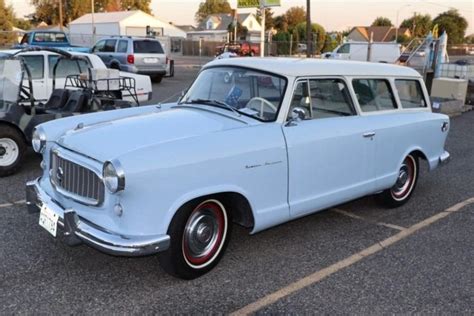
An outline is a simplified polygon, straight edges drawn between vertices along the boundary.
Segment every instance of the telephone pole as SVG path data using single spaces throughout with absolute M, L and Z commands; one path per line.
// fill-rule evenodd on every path
M 312 30 L 311 23 L 310 0 L 307 0 L 306 11 L 306 28 L 307 46 L 306 53 L 307 57 L 311 57 L 312 53 Z
M 59 2 L 59 27 L 62 32 L 63 30 L 63 15 L 62 0 L 58 0 Z

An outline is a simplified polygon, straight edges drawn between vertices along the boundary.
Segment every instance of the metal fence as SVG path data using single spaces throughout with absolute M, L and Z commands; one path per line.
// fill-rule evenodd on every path
M 156 37 L 163 45 L 168 53 L 181 53 L 187 56 L 215 56 L 219 46 L 223 46 L 225 42 L 208 41 L 204 40 L 199 41 L 181 38 L 163 37 Z M 306 42 L 290 41 L 272 41 L 265 43 L 265 55 L 270 56 L 306 56 Z M 71 44 L 86 47 L 92 47 L 96 42 L 102 38 L 111 36 L 112 35 L 100 34 L 93 35 L 87 34 L 68 33 Z M 0 31 L 0 49 L 8 49 L 19 43 L 24 33 L 14 31 L 10 32 Z M 474 56 L 474 44 L 448 45 L 448 56 Z M 314 54 L 318 55 L 323 52 L 327 52 L 329 49 L 318 43 L 313 43 L 315 49 Z M 251 44 L 259 45 L 259 42 L 252 42 Z

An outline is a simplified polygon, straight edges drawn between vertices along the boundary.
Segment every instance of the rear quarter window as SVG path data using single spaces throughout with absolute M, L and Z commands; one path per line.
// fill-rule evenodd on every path
M 401 104 L 403 108 L 423 108 L 427 107 L 426 99 L 425 101 L 424 97 L 423 92 L 420 82 L 418 80 L 414 80 L 397 79 L 395 82 L 396 87 Z
M 397 107 L 393 92 L 390 85 L 389 81 L 384 79 L 354 79 L 352 82 L 354 91 L 355 93 L 362 112 L 373 112 L 398 109 Z
M 161 45 L 158 41 L 144 40 L 139 40 L 133 42 L 134 53 L 156 54 L 164 54 L 164 51 Z

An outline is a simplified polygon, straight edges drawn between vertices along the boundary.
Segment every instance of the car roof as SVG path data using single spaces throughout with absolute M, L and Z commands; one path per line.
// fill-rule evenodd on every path
M 391 76 L 410 77 L 422 77 L 417 71 L 409 67 L 395 65 L 383 63 L 361 62 L 356 61 L 334 60 L 306 58 L 291 58 L 269 57 L 262 58 L 256 57 L 243 57 L 241 58 L 232 58 L 216 60 L 212 61 L 203 67 L 206 68 L 216 66 L 233 66 L 250 68 L 287 76 L 295 76 L 295 77 L 320 75 L 329 76 L 341 75 L 350 76 L 368 76 L 387 77 Z
M 39 50 L 37 51 L 25 51 L 20 53 L 20 55 L 36 55 L 40 54 L 47 55 L 58 55 L 57 53 L 49 51 L 43 50 Z M 0 51 L 0 53 L 11 54 L 15 54 L 21 50 L 19 49 L 11 49 L 7 50 L 4 50 Z M 66 52 L 72 55 L 85 56 L 96 56 L 94 55 L 89 53 L 75 52 Z

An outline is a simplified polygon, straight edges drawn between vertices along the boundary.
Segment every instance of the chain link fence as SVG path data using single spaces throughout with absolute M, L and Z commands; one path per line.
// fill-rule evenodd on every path
M 156 37 L 163 45 L 167 53 L 180 53 L 186 56 L 206 56 L 211 57 L 216 55 L 221 47 L 225 46 L 225 42 L 208 41 L 204 40 L 199 41 L 179 38 L 165 37 Z M 306 56 L 307 46 L 306 42 L 292 41 L 273 41 L 265 43 L 265 55 L 270 56 L 279 56 L 283 57 L 294 56 Z M 90 34 L 83 34 L 69 33 L 68 35 L 72 45 L 87 47 L 91 47 L 99 40 L 106 37 L 110 37 L 112 35 L 98 34 L 94 36 Z M 8 32 L 4 31 L 0 31 L 0 49 L 10 49 L 14 46 L 20 43 L 24 33 L 15 31 Z M 448 46 L 448 56 L 474 56 L 474 44 L 458 44 Z M 314 52 L 313 56 L 317 57 L 322 53 L 326 52 L 324 48 L 319 51 Z M 259 46 L 261 42 L 246 42 L 251 45 L 255 45 Z M 313 43 L 313 47 L 318 47 L 317 43 Z

